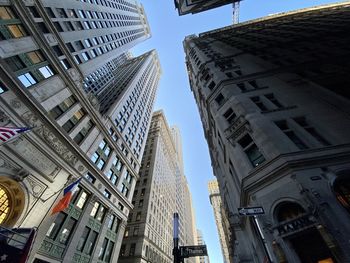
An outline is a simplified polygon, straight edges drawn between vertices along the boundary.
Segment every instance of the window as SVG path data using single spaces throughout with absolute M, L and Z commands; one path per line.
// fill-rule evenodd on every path
M 248 90 L 247 89 L 244 83 L 237 83 L 237 87 L 243 92 Z
M 232 108 L 229 108 L 223 115 L 223 116 L 229 124 L 232 124 L 236 118 L 237 117 L 235 113 L 233 112 Z
M 317 132 L 315 128 L 311 127 L 307 122 L 305 118 L 306 117 L 301 117 L 297 118 L 294 118 L 294 120 L 297 124 L 303 128 L 318 141 L 321 145 L 326 146 L 331 145 L 326 139 Z
M 83 190 L 81 190 L 78 196 L 78 201 L 77 199 L 76 205 L 79 209 L 83 209 L 85 204 L 86 204 L 86 202 L 88 198 L 88 193 Z
M 50 77 L 54 75 L 54 73 L 53 73 L 51 68 L 48 64 L 47 66 L 42 67 L 38 69 L 42 75 L 45 79 Z
M 88 242 L 87 242 L 85 250 L 86 254 L 91 255 L 94 247 L 95 246 L 98 234 L 97 232 L 93 231 L 92 232 L 90 235 Z
M 13 71 L 17 71 L 22 69 L 26 67 L 24 63 L 22 61 L 19 56 L 11 56 L 13 57 L 6 58 L 5 61 L 10 67 L 12 70 Z
M 83 249 L 87 241 L 89 234 L 91 230 L 89 227 L 85 227 L 83 232 L 78 242 L 76 249 L 79 251 L 83 251 Z
M 277 127 L 279 127 L 282 132 L 286 134 L 289 139 L 301 150 L 309 148 L 295 133 L 291 128 L 290 130 L 290 128 L 285 120 L 281 120 L 283 121 L 276 121 L 275 123 Z
M 67 244 L 68 241 L 71 235 L 72 231 L 74 228 L 77 222 L 78 221 L 71 217 L 70 216 L 61 231 L 59 237 L 59 242 L 62 244 Z
M 65 124 L 64 123 L 62 127 L 67 133 L 69 132 L 74 128 L 81 118 L 85 115 L 85 111 L 82 109 L 81 109 L 75 113 Z
M 265 161 L 265 159 L 261 152 L 260 152 L 258 148 L 253 141 L 249 134 L 247 134 L 242 138 L 238 141 L 246 155 L 254 167 L 258 166 L 260 164 Z
M 0 82 L 0 94 L 1 94 L 5 92 L 8 90 L 4 85 L 4 84 Z
M 34 51 L 26 53 L 27 57 L 30 59 L 33 64 L 36 64 L 44 61 L 44 59 L 40 50 L 35 50 L 37 51 Z
M 111 241 L 109 241 L 109 243 L 105 253 L 105 257 L 104 261 L 106 262 L 110 262 L 112 253 L 114 246 L 115 243 Z
M 46 234 L 46 236 L 52 239 L 55 239 L 59 230 L 63 224 L 67 216 L 65 213 L 60 212 L 53 223 L 51 225 L 48 230 Z
M 132 243 L 130 246 L 129 256 L 134 256 L 135 255 L 136 243 Z
M 96 220 L 101 221 L 102 221 L 106 211 L 105 207 L 98 202 L 95 202 L 90 214 L 90 216 L 95 218 Z
M 73 105 L 77 102 L 76 98 L 73 96 L 69 96 L 71 97 L 66 98 L 63 102 L 58 105 L 51 110 L 50 109 L 49 114 L 52 118 L 56 119 L 62 115 L 65 112 Z
M 64 31 L 62 27 L 59 22 L 55 22 L 53 23 L 55 27 L 58 32 L 63 32 Z
M 223 104 L 224 100 L 224 96 L 220 93 L 219 94 L 215 99 L 216 102 L 219 106 Z
M 34 78 L 34 76 L 30 73 L 29 72 L 18 76 L 18 78 L 21 82 L 26 88 L 31 86 L 37 83 L 37 82 Z
M 110 214 L 108 220 L 107 225 L 108 229 L 112 230 L 116 216 L 112 214 Z
M 216 85 L 214 81 L 212 81 L 208 86 L 209 89 L 212 90 L 213 90 L 213 89 L 215 86 Z
M 140 200 L 139 201 L 139 207 L 142 207 L 143 205 L 144 200 L 142 199 Z
M 279 108 L 283 108 L 283 105 L 275 98 L 274 94 L 270 93 L 272 94 L 265 94 L 264 96 L 277 107 Z
M 135 227 L 133 232 L 133 236 L 137 236 L 139 231 L 139 228 L 137 227 Z
M 79 145 L 83 140 L 89 132 L 93 127 L 94 125 L 92 121 L 90 120 L 89 120 L 84 128 L 82 128 L 80 132 L 75 136 L 73 140 Z
M 0 19 L 3 20 L 13 19 L 17 18 L 14 14 L 14 13 L 11 8 L 12 7 L 6 6 L 0 6 Z
M 23 27 L 20 25 L 8 25 L 7 27 L 11 34 L 14 38 L 18 38 L 26 36 L 27 34 Z
M 103 260 L 106 248 L 107 248 L 108 239 L 106 237 L 103 242 L 101 247 L 100 248 L 99 252 L 98 257 L 99 260 Z
M 88 172 L 85 176 L 85 177 L 89 182 L 93 184 L 96 180 L 96 178 L 92 175 L 90 175 L 92 174 Z
M 107 198 L 109 199 L 111 197 L 111 193 L 109 191 L 105 190 L 104 189 L 103 195 Z
M 255 106 L 258 106 L 260 110 L 265 111 L 269 110 L 268 109 L 261 100 L 260 97 L 256 96 L 257 97 L 252 97 L 250 98 L 252 101 L 253 102 L 257 105 Z
M 141 196 L 144 196 L 145 194 L 145 189 L 144 187 L 141 191 Z

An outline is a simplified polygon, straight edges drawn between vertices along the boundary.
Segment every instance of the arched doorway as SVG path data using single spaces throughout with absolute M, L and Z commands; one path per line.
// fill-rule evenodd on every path
M 24 209 L 25 199 L 24 193 L 20 185 L 15 181 L 5 176 L 0 176 L 0 226 L 7 227 L 12 227 L 16 223 Z
M 333 185 L 333 188 L 337 199 L 344 208 L 350 213 L 350 174 L 346 174 L 338 176 Z
M 324 233 L 324 229 L 322 227 L 322 231 L 319 231 L 321 225 L 317 225 L 315 218 L 311 215 L 307 213 L 303 207 L 297 203 L 293 202 L 284 202 L 277 206 L 275 216 L 276 220 L 278 221 L 278 225 L 277 229 L 281 237 L 288 243 L 289 243 L 302 263 L 335 263 L 336 261 L 331 250 L 328 246 L 323 237 Z

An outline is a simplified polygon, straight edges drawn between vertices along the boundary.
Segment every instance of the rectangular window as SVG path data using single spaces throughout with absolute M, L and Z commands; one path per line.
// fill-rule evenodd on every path
M 256 145 L 253 141 L 249 134 L 246 134 L 245 136 L 238 141 L 249 160 L 252 164 L 255 167 L 265 161 L 265 159 L 264 157 Z
M 5 61 L 10 67 L 12 70 L 13 71 L 17 71 L 22 69 L 26 67 L 24 63 L 22 61 L 19 56 L 15 56 L 7 58 L 6 57 Z
M 105 257 L 104 261 L 108 263 L 110 262 L 112 253 L 114 246 L 115 243 L 111 241 L 109 241 L 109 243 L 105 253 Z
M 108 229 L 112 230 L 116 216 L 112 214 L 109 216 L 109 218 L 107 224 Z
M 220 93 L 215 99 L 216 102 L 219 106 L 223 104 L 224 100 L 224 96 Z
M 109 199 L 111 197 L 111 193 L 109 191 L 105 190 L 104 189 L 103 195 L 107 198 Z
M 101 247 L 100 248 L 99 252 L 98 257 L 99 260 L 103 260 L 106 248 L 107 248 L 108 240 L 106 237 L 103 242 Z
M 294 121 L 299 125 L 305 129 L 305 131 L 306 131 L 316 139 L 321 145 L 326 146 L 332 145 L 324 138 L 324 137 L 317 132 L 315 128 L 311 127 L 307 122 L 305 118 L 306 117 L 300 117 L 298 118 L 294 118 Z
M 3 20 L 15 19 L 17 18 L 14 14 L 13 9 L 12 11 L 11 7 L 7 6 L 0 6 L 0 19 Z
M 7 27 L 13 37 L 14 38 L 18 38 L 22 37 L 27 36 L 27 34 L 23 27 L 20 25 L 8 25 Z
M 259 96 L 255 96 L 257 97 L 253 97 L 249 98 L 253 101 L 252 102 L 256 104 L 256 106 L 258 106 L 261 111 L 267 111 L 268 109 L 261 100 Z
M 71 217 L 70 217 L 65 224 L 65 225 L 62 229 L 59 236 L 59 242 L 62 244 L 67 244 L 73 230 L 77 222 L 78 221 Z
M 42 67 L 38 69 L 42 75 L 45 79 L 50 77 L 54 75 L 54 74 L 50 66 L 48 65 L 43 67 Z
M 275 98 L 274 94 L 270 93 L 272 94 L 265 94 L 264 96 L 269 100 L 278 108 L 283 108 L 283 105 Z
M 130 246 L 129 256 L 134 256 L 135 254 L 136 247 L 136 243 L 132 243 Z
M 85 177 L 89 182 L 93 184 L 96 180 L 96 178 L 92 175 L 90 175 L 92 174 L 88 172 L 85 176 Z
M 83 251 L 83 249 L 87 241 L 89 234 L 91 230 L 89 227 L 85 227 L 83 232 L 78 242 L 76 249 L 79 251 Z
M 88 241 L 85 247 L 85 250 L 86 254 L 91 255 L 94 247 L 96 245 L 96 241 L 97 239 L 98 233 L 94 231 L 91 232 L 93 233 L 91 233 Z
M 60 212 L 53 223 L 51 225 L 48 230 L 46 234 L 46 236 L 52 239 L 55 239 L 57 235 L 57 234 L 64 222 L 67 216 L 65 213 Z
M 41 51 L 37 50 L 35 51 L 34 51 L 26 53 L 27 57 L 30 59 L 33 64 L 37 64 L 44 61 L 44 59 L 42 55 Z
M 287 137 L 301 150 L 310 148 L 295 134 L 295 132 L 291 129 L 290 128 L 285 120 L 281 120 L 283 121 L 277 121 L 275 122 L 276 126 L 280 128 L 281 131 L 287 135 Z
M 223 115 L 223 116 L 229 124 L 232 124 L 236 118 L 237 117 L 233 110 L 231 109 L 233 108 L 229 108 Z
M 18 78 L 21 82 L 26 88 L 31 86 L 37 83 L 37 82 L 34 77 L 30 72 L 23 74 L 18 76 Z

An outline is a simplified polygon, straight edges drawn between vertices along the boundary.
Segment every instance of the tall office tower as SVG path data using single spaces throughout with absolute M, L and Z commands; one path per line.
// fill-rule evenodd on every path
M 233 261 L 232 259 L 230 262 L 229 249 L 228 251 L 229 234 L 229 230 L 225 225 L 225 212 L 223 211 L 223 207 L 222 203 L 218 184 L 217 180 L 213 180 L 209 181 L 208 186 L 210 202 L 213 208 L 216 225 L 218 230 L 219 238 L 223 256 L 223 263 L 229 263 Z
M 4 228 L 12 229 L 37 228 L 37 232 L 30 255 L 29 262 L 113 262 L 117 261 L 128 215 L 132 205 L 132 197 L 138 174 L 142 152 L 144 147 L 156 91 L 160 75 L 160 66 L 156 52 L 152 51 L 133 59 L 107 47 L 103 54 L 80 64 L 75 62 L 74 56 L 84 56 L 81 52 L 68 50 L 80 39 L 91 39 L 100 36 L 105 40 L 105 44 L 98 42 L 102 50 L 107 41 L 103 34 L 113 32 L 111 17 L 115 15 L 113 6 L 121 6 L 121 10 L 131 10 L 130 2 L 97 1 L 92 4 L 75 1 L 46 1 L 47 7 L 38 1 L 33 2 L 11 1 L 4 1 L 0 7 L 0 17 L 2 25 L 0 31 L 0 101 L 0 127 L 33 127 L 31 131 L 0 146 L 0 178 L 1 212 L 0 221 L 1 233 L 7 233 Z M 130 65 L 128 72 L 123 72 L 125 87 L 120 87 L 114 81 L 104 86 L 104 90 L 118 90 L 118 94 L 112 92 L 113 99 L 107 101 L 85 93 L 83 83 L 86 73 L 97 69 L 103 61 L 121 59 Z M 68 208 L 52 215 L 51 210 L 61 197 L 63 188 L 78 179 L 82 178 Z M 89 25 L 93 28 L 71 32 L 57 32 L 60 27 L 67 29 L 66 25 L 75 22 Z M 100 17 L 100 24 L 108 28 L 94 28 L 93 21 L 72 16 L 83 13 L 89 17 L 89 12 Z M 59 14 L 68 18 L 53 18 Z M 124 26 L 132 21 L 122 21 Z M 103 75 L 96 75 L 97 81 Z M 48 5 L 58 4 L 55 8 Z M 17 256 L 13 252 L 9 257 Z M 10 262 L 19 262 L 11 258 Z
M 58 1 L 45 0 L 43 1 L 35 1 L 29 2 L 17 1 L 12 4 L 18 14 L 23 17 L 22 24 L 18 27 L 6 27 L 2 33 L 5 39 L 14 36 L 24 36 L 32 32 L 27 32 L 26 27 L 31 27 L 37 36 L 47 43 L 55 54 L 60 60 L 64 68 L 70 68 L 74 62 L 79 65 L 82 74 L 85 79 L 84 87 L 87 91 L 94 90 L 90 85 L 97 78 L 100 82 L 102 78 L 107 83 L 113 79 L 113 70 L 115 67 L 113 60 L 137 44 L 145 40 L 151 36 L 148 22 L 143 7 L 134 0 L 118 1 L 105 0 L 83 1 L 66 0 Z M 27 42 L 25 46 L 36 45 L 32 42 Z
M 198 229 L 197 230 L 197 244 L 200 245 L 205 245 L 205 242 L 203 238 L 202 232 Z M 199 258 L 199 262 L 202 263 L 210 263 L 209 258 L 209 256 L 200 256 Z
M 167 123 L 163 111 L 157 111 L 153 113 L 152 120 L 142 161 L 142 165 L 139 173 L 140 177 L 137 183 L 133 198 L 134 209 L 129 216 L 120 255 L 118 262 L 124 263 L 133 262 L 173 262 L 172 252 L 173 246 L 173 213 L 179 210 L 179 206 L 183 207 L 187 204 L 181 202 L 178 189 L 182 187 L 181 181 L 184 179 L 180 176 L 178 158 L 171 131 Z M 181 209 L 180 216 L 180 243 L 183 244 L 189 239 L 188 234 L 190 230 L 186 230 L 188 217 L 186 209 Z M 186 195 L 186 190 L 179 193 Z
M 240 1 L 241 0 L 175 0 L 174 2 L 180 16 L 183 15 L 190 14 L 188 13 L 194 14 L 205 11 L 225 5 Z
M 350 262 L 350 251 L 346 245 L 350 232 L 350 185 L 349 176 L 350 166 L 349 129 L 350 97 L 349 88 L 350 34 L 350 5 L 348 1 L 334 4 L 278 14 L 215 30 L 186 38 L 184 42 L 190 85 L 197 103 L 210 152 L 213 170 L 219 184 L 220 192 L 232 232 L 230 246 L 235 256 L 234 261 L 263 262 L 269 259 L 274 262 Z M 239 207 L 259 207 L 255 210 L 238 210 Z M 261 213 L 255 217 L 246 214 Z

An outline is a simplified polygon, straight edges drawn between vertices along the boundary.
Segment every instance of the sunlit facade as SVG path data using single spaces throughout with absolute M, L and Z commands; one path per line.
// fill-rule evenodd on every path
M 142 161 L 142 165 L 139 173 L 140 177 L 136 184 L 135 193 L 132 200 L 134 207 L 133 211 L 129 215 L 120 255 L 118 262 L 123 263 L 144 263 L 148 262 L 159 263 L 169 263 L 173 262 L 172 250 L 173 248 L 173 216 L 174 212 L 178 212 L 180 217 L 179 236 L 179 241 L 180 245 L 193 245 L 195 238 L 193 234 L 193 223 L 190 194 L 185 177 L 181 172 L 182 156 L 180 151 L 181 147 L 181 139 L 179 130 L 173 127 L 169 128 L 163 111 L 157 111 L 153 113 L 152 120 Z M 195 259 L 186 259 L 186 262 L 196 262 Z
M 197 104 L 210 153 L 213 170 L 219 185 L 221 198 L 231 233 L 228 245 L 233 257 L 233 262 L 266 262 L 270 259 L 274 262 L 350 262 L 350 251 L 347 244 L 350 235 L 349 192 L 350 151 L 349 122 L 350 97 L 349 90 L 349 22 L 350 6 L 349 1 L 277 14 L 187 37 L 184 42 L 190 86 Z M 242 207 L 262 207 L 265 213 L 254 218 L 238 211 Z
M 68 1 L 6 1 L 0 4 L 0 15 L 2 26 L 0 30 L 0 127 L 32 127 L 32 131 L 0 145 L 0 227 L 8 229 L 19 228 L 38 228 L 28 262 L 44 263 L 49 262 L 117 262 L 128 215 L 132 207 L 132 197 L 137 179 L 161 72 L 158 56 L 155 49 L 133 59 L 127 50 L 150 36 L 148 23 L 142 6 L 133 1 Z M 51 208 L 60 200 L 64 188 L 82 176 L 81 182 L 67 209 L 52 215 Z M 102 92 L 108 93 L 108 100 L 98 95 Z M 118 86 L 122 78 L 123 87 Z

